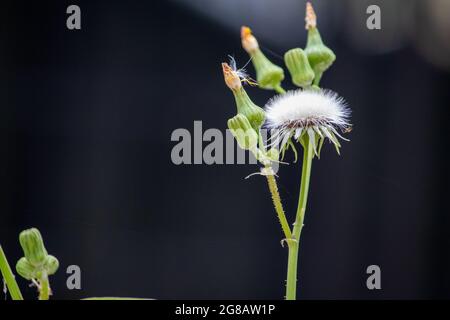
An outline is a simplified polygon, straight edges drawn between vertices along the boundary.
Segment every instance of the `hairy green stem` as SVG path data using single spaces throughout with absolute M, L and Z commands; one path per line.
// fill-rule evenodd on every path
M 289 246 L 290 241 L 288 241 L 292 239 L 292 234 L 286 216 L 281 200 L 279 193 L 277 183 L 274 174 L 266 175 L 266 177 L 274 206 L 276 212 L 280 222 L 285 238 Z M 259 144 L 260 148 L 265 154 L 266 150 L 262 137 L 261 131 L 259 134 Z M 271 170 L 270 165 L 266 165 L 266 169 Z
M 266 177 L 268 182 L 269 190 L 270 190 L 274 206 L 280 222 L 282 229 L 284 233 L 285 239 L 288 243 L 288 245 L 290 245 L 290 241 L 288 241 L 292 239 L 292 234 L 283 208 L 276 181 L 274 175 L 267 175 Z
M 16 281 L 13 273 L 6 258 L 6 256 L 1 246 L 0 247 L 0 270 L 12 299 L 15 300 L 23 300 L 23 297 Z
M 300 188 L 299 199 L 297 210 L 296 217 L 292 234 L 294 239 L 289 247 L 286 290 L 286 300 L 296 300 L 297 280 L 298 252 L 299 251 L 300 237 L 303 226 L 309 188 L 312 160 L 314 155 L 313 146 L 307 137 L 305 140 L 302 168 L 301 184 Z

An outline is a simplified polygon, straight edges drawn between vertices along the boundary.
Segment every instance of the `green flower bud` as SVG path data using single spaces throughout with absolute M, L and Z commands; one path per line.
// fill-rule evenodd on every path
M 24 257 L 23 257 L 17 262 L 16 266 L 16 270 L 19 275 L 27 280 L 31 280 L 36 278 L 37 277 L 36 272 L 36 267 L 35 267 Z
M 241 114 L 237 114 L 236 116 L 228 120 L 228 127 L 235 138 L 238 144 L 242 149 L 246 150 L 250 150 L 254 151 L 256 149 L 258 141 L 258 135 L 251 125 L 249 121 L 245 116 Z
M 324 71 L 325 71 L 332 65 L 336 58 L 334 52 L 326 46 L 324 44 L 320 35 L 319 31 L 316 26 L 316 16 L 313 9 L 311 4 L 308 1 L 306 12 L 306 29 L 308 30 L 307 45 L 305 49 L 310 64 L 315 73 L 316 78 L 315 82 L 317 83 Z
M 244 115 L 247 119 L 253 129 L 258 132 L 265 120 L 265 111 L 261 108 L 252 102 L 244 89 L 240 88 L 239 90 L 233 92 L 235 98 L 237 109 L 238 114 Z
M 42 237 L 40 233 L 36 228 L 26 230 L 22 231 L 19 236 L 19 240 L 22 248 L 24 252 L 25 257 L 28 261 L 30 263 L 35 266 L 38 266 L 44 263 L 46 258 L 48 254 L 45 248 Z
M 314 72 L 311 67 L 306 54 L 303 50 L 299 48 L 295 48 L 290 50 L 285 53 L 284 57 L 285 63 L 290 73 L 292 78 L 292 82 L 299 87 L 303 87 L 310 86 L 315 76 Z
M 321 37 L 317 28 L 311 28 L 308 32 L 308 38 L 307 45 L 305 49 L 309 62 L 317 76 L 325 71 L 332 65 L 336 58 L 334 52 L 323 44 Z
M 264 89 L 279 90 L 281 86 L 281 83 L 284 78 L 284 72 L 282 68 L 272 63 L 262 52 L 256 39 L 252 34 L 250 28 L 243 26 L 241 29 L 241 34 L 242 46 L 252 58 L 252 62 L 255 68 L 257 81 L 260 87 Z
M 281 83 L 284 78 L 284 72 L 282 68 L 274 64 L 258 49 L 251 55 L 253 64 L 255 68 L 256 72 L 256 76 L 259 87 L 270 90 L 274 90 L 280 87 Z
M 241 81 L 237 72 L 230 67 L 227 63 L 222 63 L 222 67 L 224 76 L 225 83 L 230 89 L 232 91 L 235 98 L 238 113 L 243 115 L 247 118 L 254 130 L 258 132 L 260 128 L 264 122 L 265 118 L 265 114 L 264 110 L 253 103 L 242 86 Z
M 56 257 L 52 256 L 53 255 L 48 255 L 46 259 L 43 267 L 47 273 L 47 275 L 53 275 L 58 270 L 59 266 L 59 262 Z

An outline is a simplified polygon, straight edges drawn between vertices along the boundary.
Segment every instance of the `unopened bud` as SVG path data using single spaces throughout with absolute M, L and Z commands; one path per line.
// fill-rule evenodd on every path
M 241 81 L 237 72 L 232 69 L 227 63 L 222 63 L 222 67 L 224 75 L 225 82 L 232 91 L 235 98 L 236 105 L 238 113 L 243 115 L 247 118 L 251 125 L 253 129 L 258 132 L 263 123 L 265 119 L 265 114 L 264 110 L 253 103 L 242 86 Z
M 325 46 L 320 35 L 319 31 L 316 26 L 316 16 L 312 6 L 308 1 L 307 5 L 306 16 L 306 29 L 308 30 L 307 45 L 305 49 L 310 64 L 315 73 L 315 77 L 318 78 L 319 80 L 323 73 L 325 71 L 332 65 L 336 58 L 334 53 L 329 47 Z M 319 83 L 316 78 L 315 83 Z
M 44 265 L 44 268 L 47 273 L 47 275 L 53 275 L 58 270 L 59 266 L 59 262 L 57 258 L 51 255 L 48 255 L 46 258 Z
M 256 71 L 256 76 L 259 87 L 272 90 L 280 88 L 281 83 L 284 78 L 284 72 L 282 68 L 272 63 L 262 52 L 259 47 L 258 43 L 256 39 L 251 32 L 250 28 L 244 26 L 241 29 L 241 38 L 243 47 L 252 58 L 252 62 Z
M 254 151 L 256 149 L 258 141 L 258 135 L 256 131 L 252 127 L 250 123 L 246 117 L 241 114 L 239 114 L 234 117 L 228 120 L 228 127 L 235 138 L 238 144 L 242 149 L 246 150 L 250 150 Z
M 41 277 L 45 276 L 52 275 L 56 272 L 59 266 L 59 263 L 56 257 L 48 254 L 41 235 L 38 229 L 34 228 L 22 231 L 19 236 L 19 240 L 25 255 L 17 262 L 16 267 L 17 273 L 27 280 L 35 279 L 40 280 Z
M 253 129 L 258 132 L 260 128 L 264 122 L 265 118 L 265 111 L 261 108 L 252 102 L 245 90 L 242 88 L 237 91 L 233 91 L 236 103 L 238 113 L 244 115 L 248 120 Z
M 284 57 L 285 63 L 290 73 L 292 78 L 292 82 L 299 87 L 303 87 L 310 86 L 315 76 L 314 72 L 311 67 L 306 54 L 303 50 L 299 48 L 294 48 L 285 53 Z
M 38 266 L 44 263 L 47 255 L 47 252 L 44 245 L 42 237 L 38 229 L 34 228 L 22 231 L 19 236 L 19 240 L 24 253 L 25 257 L 28 261 L 30 263 L 35 266 Z
M 36 278 L 37 276 L 36 271 L 36 267 L 31 264 L 25 257 L 23 257 L 17 262 L 16 266 L 16 270 L 19 275 L 27 280 L 31 280 Z

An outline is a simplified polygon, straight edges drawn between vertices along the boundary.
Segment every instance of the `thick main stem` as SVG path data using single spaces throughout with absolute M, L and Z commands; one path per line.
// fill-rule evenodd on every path
M 305 138 L 303 159 L 300 191 L 296 217 L 292 234 L 295 241 L 294 240 L 289 247 L 286 290 L 286 300 L 296 300 L 297 278 L 298 254 L 300 242 L 300 237 L 303 226 L 309 188 L 312 160 L 314 155 L 313 144 L 309 141 L 309 137 Z
M 15 300 L 23 300 L 23 297 L 15 279 L 15 277 L 12 271 L 6 258 L 6 256 L 1 246 L 0 247 L 0 270 L 10 294 L 12 299 Z

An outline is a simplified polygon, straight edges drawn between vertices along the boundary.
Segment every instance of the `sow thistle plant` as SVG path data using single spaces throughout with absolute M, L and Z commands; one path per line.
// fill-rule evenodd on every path
M 251 79 L 244 69 L 238 69 L 233 58 L 229 63 L 221 63 L 225 82 L 234 95 L 238 114 L 228 120 L 228 127 L 241 148 L 252 153 L 262 165 L 259 174 L 266 178 L 273 202 L 284 236 L 281 245 L 288 244 L 288 257 L 286 291 L 286 299 L 291 300 L 296 299 L 299 242 L 306 210 L 312 162 L 315 157 L 319 157 L 324 141 L 329 140 L 339 153 L 340 146 L 339 138 L 344 139 L 339 132 L 347 132 L 351 127 L 349 121 L 350 111 L 342 98 L 332 91 L 320 88 L 319 84 L 323 74 L 332 65 L 336 58 L 332 50 L 325 46 L 316 24 L 316 16 L 310 3 L 307 3 L 305 20 L 308 34 L 306 47 L 291 49 L 285 53 L 284 60 L 291 77 L 292 83 L 300 89 L 285 91 L 281 84 L 285 77 L 283 69 L 270 61 L 261 50 L 257 40 L 248 27 L 242 27 L 241 32 L 242 46 L 249 55 L 256 71 L 256 80 Z M 37 288 L 39 300 L 48 300 L 52 293 L 49 278 L 57 271 L 59 264 L 58 260 L 47 252 L 39 230 L 32 228 L 24 231 L 18 236 L 24 255 L 16 264 L 16 270 L 19 275 L 33 284 Z M 303 148 L 302 172 L 298 204 L 294 223 L 292 229 L 287 219 L 281 200 L 276 181 L 274 167 L 282 161 L 286 151 L 291 149 L 297 158 L 297 144 Z M 0 269 L 5 285 L 13 300 L 24 300 L 3 249 L 0 245 Z M 256 105 L 246 93 L 243 83 L 279 93 L 268 101 L 264 109 Z M 87 300 L 138 300 L 139 298 L 96 297 Z M 270 138 L 264 139 L 261 128 L 270 130 Z
M 306 6 L 306 17 L 307 43 L 305 49 L 295 48 L 287 51 L 284 56 L 284 61 L 290 74 L 293 84 L 299 88 L 295 90 L 285 91 L 281 84 L 285 77 L 283 69 L 270 61 L 261 50 L 257 40 L 248 27 L 241 27 L 241 39 L 244 50 L 249 54 L 256 72 L 256 84 L 243 69 L 237 69 L 234 59 L 229 63 L 221 63 L 225 82 L 234 95 L 237 108 L 237 115 L 228 120 L 228 127 L 242 149 L 249 150 L 263 166 L 260 172 L 267 180 L 274 206 L 284 234 L 281 244 L 288 244 L 288 258 L 286 292 L 285 298 L 289 300 L 296 299 L 299 244 L 306 210 L 312 162 L 315 157 L 319 158 L 324 141 L 330 141 L 338 153 L 341 146 L 339 138 L 346 140 L 339 132 L 348 132 L 351 127 L 349 122 L 350 112 L 343 98 L 333 91 L 320 88 L 319 84 L 324 72 L 330 68 L 337 56 L 323 42 L 317 26 L 315 13 L 309 1 Z M 303 148 L 302 172 L 298 204 L 294 223 L 291 229 L 285 214 L 278 189 L 273 166 L 282 161 L 286 151 L 292 149 L 297 160 L 296 144 Z M 273 90 L 279 94 L 269 100 L 263 109 L 253 103 L 243 87 L 242 83 L 257 86 L 263 89 Z M 270 130 L 270 138 L 263 140 L 262 128 Z

